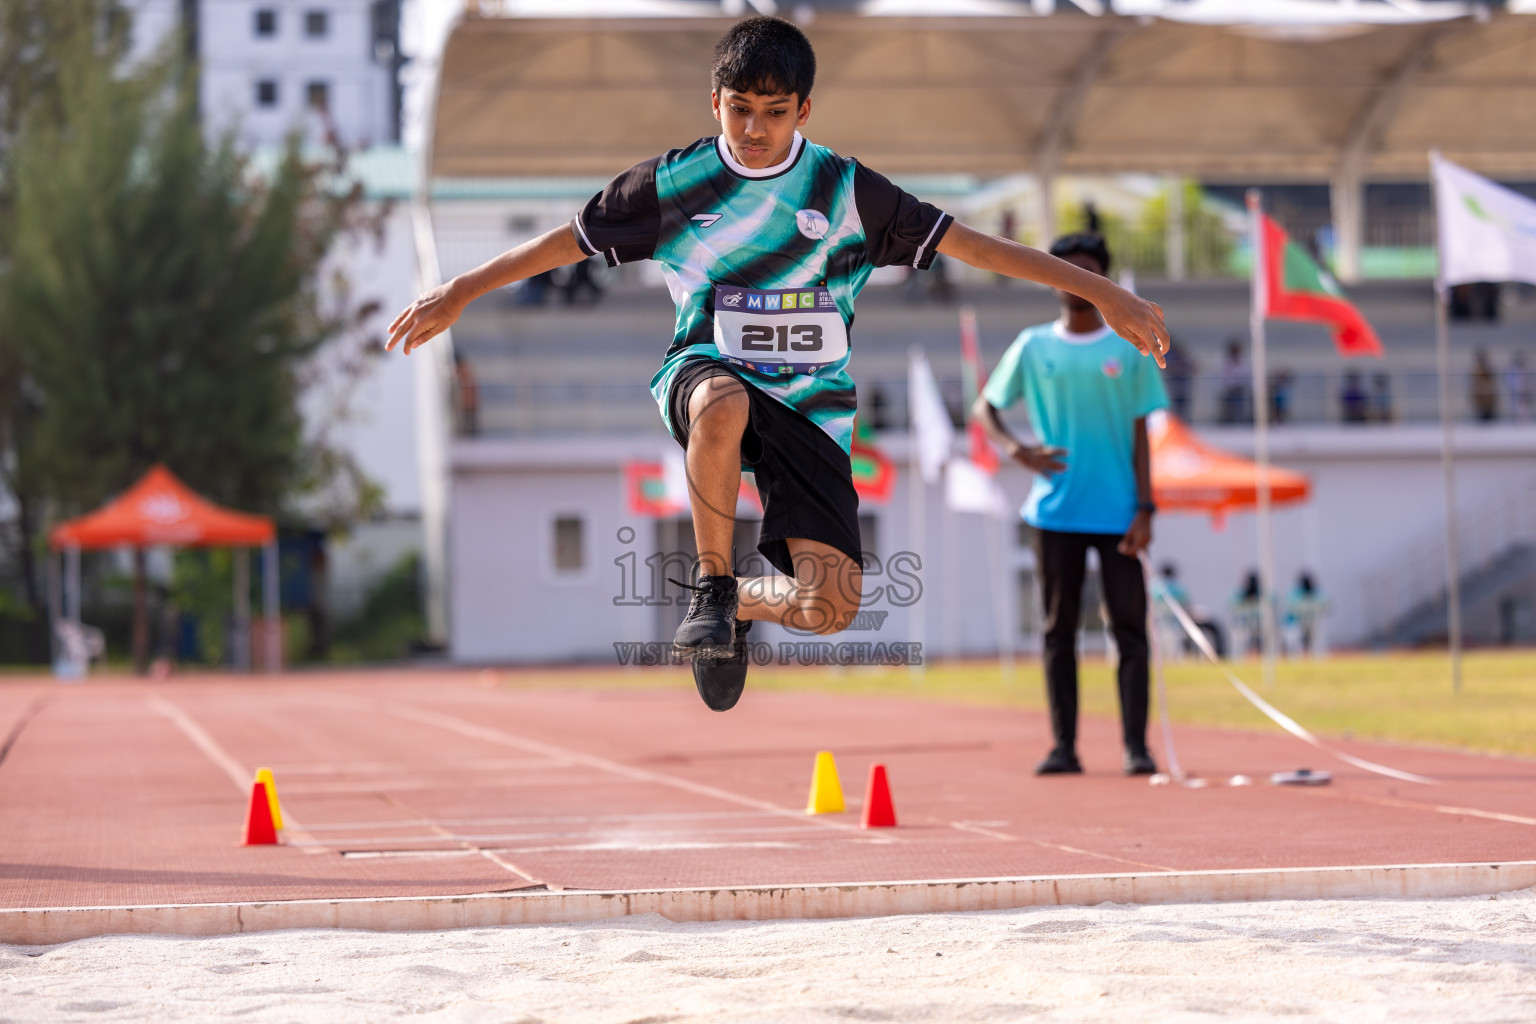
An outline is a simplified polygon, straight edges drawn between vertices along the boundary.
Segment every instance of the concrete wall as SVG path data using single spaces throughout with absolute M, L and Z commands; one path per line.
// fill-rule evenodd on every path
M 390 515 L 417 515 L 422 505 L 416 452 L 413 377 L 417 362 L 400 354 L 374 351 L 387 339 L 387 326 L 418 294 L 416 253 L 409 208 L 402 202 L 388 208 L 381 235 L 348 236 L 340 241 L 318 276 L 326 304 L 348 302 L 354 307 L 377 302 L 376 311 L 326 347 L 312 369 L 303 409 L 310 434 L 324 433 L 328 441 L 351 454 L 366 475 L 384 488 L 385 507 Z M 346 295 L 336 293 L 337 274 L 345 283 Z
M 569 441 L 458 441 L 453 448 L 449 538 L 449 644 L 453 657 L 460 662 L 611 660 L 614 640 L 651 640 L 653 609 L 615 606 L 622 589 L 613 559 L 637 544 L 620 544 L 619 529 L 629 525 L 643 544 L 651 524 L 626 513 L 621 467 L 628 458 L 656 458 L 660 449 L 655 439 L 583 438 Z M 554 560 L 555 520 L 565 515 L 582 520 L 582 564 L 578 569 L 560 570 Z
M 581 661 L 614 663 L 614 642 L 667 640 L 676 609 L 621 603 L 635 595 L 654 596 L 645 559 L 670 546 L 658 543 L 657 522 L 628 513 L 621 467 L 630 458 L 656 458 L 670 441 L 664 437 L 621 436 L 542 441 L 459 441 L 454 448 L 450 565 L 450 651 L 458 662 Z M 1276 513 L 1277 571 L 1282 592 L 1305 567 L 1333 604 L 1326 628 L 1335 645 L 1360 644 L 1371 622 L 1367 605 L 1395 599 L 1361 589 L 1374 573 L 1422 547 L 1444 524 L 1438 433 L 1411 428 L 1380 431 L 1320 428 L 1277 432 L 1274 461 L 1312 475 L 1314 502 Z M 880 564 L 866 576 L 866 611 L 882 612 L 834 641 L 920 641 L 929 655 L 993 653 L 1000 643 L 992 610 L 999 606 L 1019 650 L 1038 650 L 1038 633 L 1025 628 L 1035 611 L 1033 590 L 1019 579 L 1035 562 L 1013 522 L 993 525 L 979 516 L 944 511 L 936 487 L 926 490 L 924 535 L 914 536 L 909 474 L 902 472 L 891 504 L 862 509 L 874 519 L 873 551 Z M 1253 515 L 1233 515 L 1219 530 L 1204 516 L 1159 516 L 1152 559 L 1176 564 L 1193 602 L 1224 618 L 1232 593 L 1256 562 Z M 1469 522 L 1476 504 L 1536 476 L 1536 427 L 1511 425 L 1459 431 L 1459 495 Z M 583 568 L 562 573 L 553 564 L 553 521 L 564 514 L 584 519 Z M 1023 469 L 1005 468 L 1000 480 L 1011 501 L 1021 504 L 1030 483 Z M 1205 434 L 1215 444 L 1242 453 L 1252 439 L 1235 430 Z M 892 434 L 882 442 L 888 454 L 905 464 L 906 438 Z M 775 645 L 790 638 L 783 631 L 759 626 L 752 639 Z M 1491 635 L 1473 617 L 1492 613 L 1469 607 L 1468 635 Z M 1101 635 L 1086 633 L 1084 648 L 1102 646 Z M 1006 569 L 1000 596 L 992 566 Z M 1438 589 L 1443 577 L 1424 581 Z
M 1310 569 L 1332 604 L 1326 631 L 1337 644 L 1359 644 L 1396 609 L 1405 610 L 1410 591 L 1422 595 L 1444 588 L 1444 492 L 1438 428 L 1398 425 L 1390 429 L 1290 428 L 1273 434 L 1272 457 L 1277 464 L 1307 473 L 1313 482 L 1313 500 L 1306 505 L 1278 511 L 1275 520 L 1276 567 L 1280 590 L 1287 592 L 1301 570 Z M 1456 432 L 1457 503 L 1464 571 L 1475 568 L 1480 550 L 1502 545 L 1479 512 L 1529 489 L 1536 476 L 1536 428 L 1526 423 L 1459 427 Z M 1224 607 L 1245 572 L 1257 565 L 1254 515 L 1233 516 L 1222 532 L 1200 517 L 1162 516 L 1154 559 L 1178 562 L 1192 596 L 1216 610 Z M 1202 435 L 1226 450 L 1252 456 L 1252 433 L 1240 428 L 1203 430 Z M 1468 637 L 1497 635 L 1475 617 L 1488 611 L 1466 608 Z

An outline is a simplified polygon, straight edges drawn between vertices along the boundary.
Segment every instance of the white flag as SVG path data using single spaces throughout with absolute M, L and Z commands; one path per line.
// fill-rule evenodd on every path
M 909 351 L 909 412 L 912 425 L 912 442 L 915 446 L 921 475 L 925 483 L 934 484 L 939 481 L 943 465 L 949 460 L 956 433 L 925 354 L 920 347 L 914 346 Z
M 688 509 L 691 503 L 688 473 L 685 454 L 677 445 L 667 445 L 664 449 L 662 458 L 663 479 L 666 501 L 681 509 Z
M 1516 281 L 1536 283 L 1536 202 L 1431 153 L 1438 220 L 1441 283 L 1448 286 L 1474 282 Z
M 1003 518 L 1009 515 L 1008 502 L 995 477 L 966 457 L 955 457 L 948 462 L 946 473 L 946 503 L 952 511 L 988 514 Z

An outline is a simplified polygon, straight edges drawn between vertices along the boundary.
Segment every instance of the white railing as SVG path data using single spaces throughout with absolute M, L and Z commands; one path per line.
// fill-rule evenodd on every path
M 1367 637 L 1377 637 L 1401 618 L 1426 603 L 1441 599 L 1446 589 L 1446 533 L 1442 522 L 1423 529 L 1360 579 Z M 1460 574 L 1463 579 L 1489 568 L 1518 543 L 1536 543 L 1536 479 L 1527 479 L 1486 489 L 1457 503 L 1456 545 Z

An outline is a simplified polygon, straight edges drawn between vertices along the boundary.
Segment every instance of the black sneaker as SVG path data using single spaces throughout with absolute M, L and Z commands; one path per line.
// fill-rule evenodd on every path
M 1152 775 L 1157 773 L 1158 769 L 1155 762 L 1148 751 L 1144 749 L 1138 751 L 1127 751 L 1124 758 L 1124 771 L 1127 776 Z
M 701 576 L 698 587 L 668 578 L 673 584 L 694 591 L 689 609 L 674 638 L 674 650 L 680 656 L 687 658 L 703 657 L 729 660 L 734 654 L 734 627 L 737 604 L 737 582 L 734 576 Z
M 738 620 L 734 627 L 734 650 L 731 658 L 721 659 L 698 656 L 693 659 L 692 668 L 697 690 L 707 707 L 716 712 L 728 711 L 738 702 L 743 691 L 749 664 L 749 659 L 745 638 L 752 625 L 752 620 Z
M 1051 751 L 1034 769 L 1035 775 L 1082 774 L 1083 770 L 1075 752 L 1062 750 L 1058 748 Z

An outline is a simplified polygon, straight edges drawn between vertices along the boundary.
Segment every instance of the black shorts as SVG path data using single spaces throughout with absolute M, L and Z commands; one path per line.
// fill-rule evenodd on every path
M 701 381 L 713 376 L 732 376 L 743 382 L 750 401 L 749 421 L 742 440 L 742 461 L 753 470 L 764 511 L 757 550 L 784 575 L 795 575 L 787 539 L 802 538 L 829 545 L 859 563 L 862 557 L 858 519 L 858 497 L 852 482 L 850 458 L 830 436 L 808 418 L 755 387 L 724 363 L 704 357 L 685 362 L 675 375 L 668 398 L 669 419 L 679 444 L 686 450 L 689 427 L 688 406 L 692 392 Z

